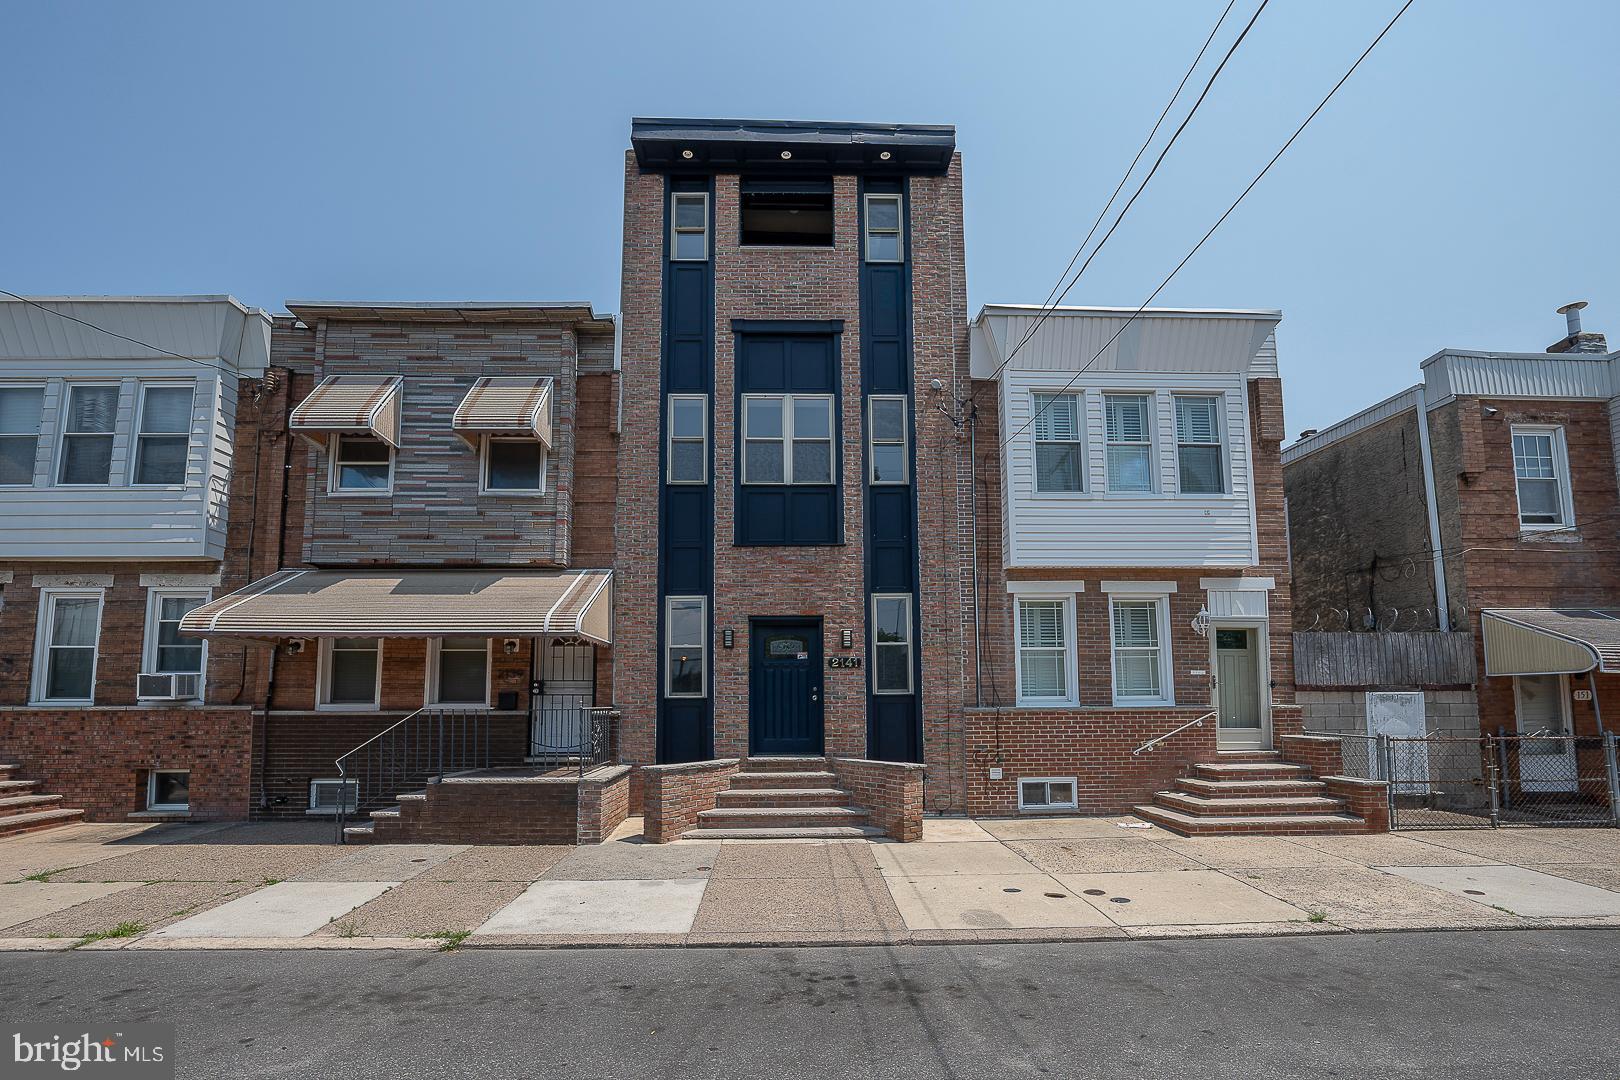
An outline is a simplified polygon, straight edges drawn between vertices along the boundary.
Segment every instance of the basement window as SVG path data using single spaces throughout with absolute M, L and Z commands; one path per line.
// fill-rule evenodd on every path
M 308 813 L 312 815 L 335 815 L 340 807 L 347 813 L 353 813 L 357 811 L 359 789 L 358 780 L 326 779 L 314 779 L 310 781 Z
M 1039 777 L 1019 779 L 1019 810 L 1073 810 L 1078 808 L 1075 777 L 1062 778 Z
M 788 180 L 754 181 L 744 179 L 741 188 L 741 244 L 750 246 L 832 247 L 834 243 L 833 216 L 833 193 L 831 180 Z
M 178 812 L 189 811 L 189 770 L 153 770 L 148 776 L 147 809 L 155 811 L 171 811 Z

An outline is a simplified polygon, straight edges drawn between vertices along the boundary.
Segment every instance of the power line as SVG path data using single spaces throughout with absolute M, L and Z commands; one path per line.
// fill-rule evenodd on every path
M 1263 1 L 1228 50 L 1206 83 L 1198 98 L 1171 136 L 1143 179 L 1100 240 L 1053 303 L 1046 307 L 1007 358 L 990 376 L 992 380 L 1009 364 L 1021 348 L 1065 299 L 1118 228 L 1209 94 L 1220 74 L 1271 0 Z
M 1523 540 L 1526 535 L 1522 529 L 1514 532 L 1480 539 L 1467 547 L 1449 549 L 1443 545 L 1438 549 L 1442 561 L 1459 558 L 1470 552 L 1485 550 L 1510 550 L 1506 549 L 1489 549 L 1482 546 L 1514 540 Z M 1538 537 L 1544 537 L 1575 532 L 1583 528 L 1620 518 L 1620 512 L 1611 512 L 1555 528 L 1538 530 L 1534 535 Z M 1389 553 L 1373 552 L 1374 559 L 1408 559 L 1416 555 L 1434 556 L 1435 548 L 1424 548 L 1410 551 Z M 1373 572 L 1371 566 L 1343 567 L 1340 572 L 1341 576 Z M 1583 553 L 1574 551 L 1560 552 L 1557 546 L 1546 549 L 1547 553 Z
M 1246 198 L 1348 80 L 1416 0 L 1407 0 L 1404 4 L 1266 164 L 1188 253 L 1160 283 L 1147 298 L 1064 386 L 1001 443 L 1002 449 L 1032 424 L 1048 409 L 1055 398 L 1073 387 L 1080 377 L 1141 314 L 1197 253 Z
M 212 363 L 165 349 L 111 330 L 47 306 L 29 298 L 1 288 L 0 293 L 37 309 L 113 337 L 171 357 L 199 365 L 214 371 L 223 371 L 222 365 Z
M 1237 0 L 1228 0 L 1227 4 L 1189 66 L 1105 204 L 1093 222 L 1085 237 L 1041 304 L 1042 309 L 1055 305 L 1054 298 L 1094 236 L 1100 224 L 1126 184 L 1194 72 Z M 1021 337 L 1006 360 L 996 369 L 991 378 L 1003 370 L 1038 328 L 1038 323 Z

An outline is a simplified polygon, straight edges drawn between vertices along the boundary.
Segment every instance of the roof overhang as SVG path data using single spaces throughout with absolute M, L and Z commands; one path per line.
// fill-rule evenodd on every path
M 508 436 L 536 439 L 549 450 L 553 448 L 551 414 L 552 379 L 548 377 L 480 377 L 459 404 L 452 419 L 452 430 L 475 448 L 483 435 Z
M 319 320 L 400 323 L 463 323 L 471 325 L 494 323 L 595 322 L 611 328 L 613 321 L 611 315 L 597 315 L 588 301 L 565 301 L 421 302 L 288 300 L 285 307 L 308 326 L 314 326 Z
M 400 397 L 403 380 L 399 375 L 328 375 L 290 414 L 288 424 L 290 430 L 318 446 L 325 446 L 331 435 L 338 434 L 369 434 L 381 439 L 397 450 L 400 444 Z
M 180 629 L 183 634 L 207 638 L 243 638 L 270 641 L 292 638 L 370 637 L 415 638 L 458 636 L 491 637 L 570 636 L 606 646 L 612 639 L 612 591 L 610 570 L 421 570 L 283 570 L 185 614 Z
M 1582 673 L 1596 670 L 1606 673 L 1620 672 L 1620 609 L 1572 608 L 1522 608 L 1487 610 L 1481 613 L 1486 675 L 1521 675 Z
M 948 170 L 955 151 L 955 128 L 947 125 L 711 119 L 634 118 L 631 139 L 639 167 L 651 171 L 738 172 L 747 171 L 843 173 L 942 173 Z

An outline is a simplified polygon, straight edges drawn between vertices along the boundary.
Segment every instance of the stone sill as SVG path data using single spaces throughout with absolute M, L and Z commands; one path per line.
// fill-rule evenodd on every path
M 157 711 L 224 712 L 238 712 L 249 713 L 255 711 L 255 707 L 248 705 L 212 705 L 191 701 L 159 702 L 153 701 L 135 704 L 95 705 L 49 704 L 0 705 L 0 714 L 11 713 L 75 713 L 86 712 L 109 713 L 113 712 L 146 713 Z

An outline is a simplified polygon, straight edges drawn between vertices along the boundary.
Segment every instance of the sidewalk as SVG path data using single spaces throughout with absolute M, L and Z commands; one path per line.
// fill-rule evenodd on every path
M 1367 836 L 1184 838 L 1124 817 L 989 820 L 929 819 L 921 843 L 706 841 L 645 845 L 634 818 L 609 842 L 597 847 L 336 846 L 329 823 L 128 826 L 77 825 L 0 844 L 0 949 L 391 948 L 703 945 L 882 944 L 1620 925 L 1620 829 L 1455 830 Z

